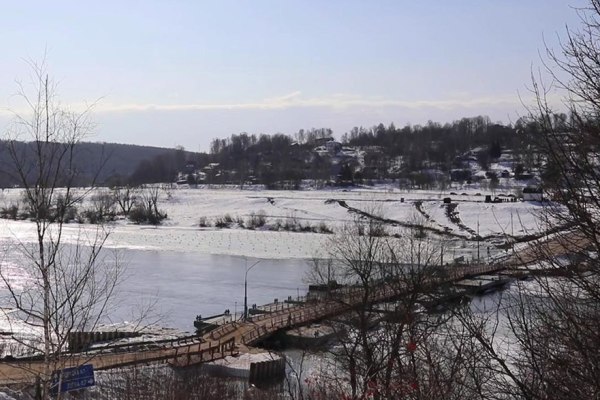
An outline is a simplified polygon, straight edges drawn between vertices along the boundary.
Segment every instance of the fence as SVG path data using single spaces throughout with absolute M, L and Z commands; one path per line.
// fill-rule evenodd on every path
M 232 355 L 236 354 L 235 338 L 232 338 L 223 342 L 209 343 L 207 347 L 203 348 L 201 343 L 197 344 L 197 349 L 194 349 L 195 345 L 185 346 L 176 348 L 175 354 L 167 359 L 170 360 L 170 364 L 175 366 L 182 367 L 203 362 L 213 361 L 217 359 L 225 357 L 228 353 Z

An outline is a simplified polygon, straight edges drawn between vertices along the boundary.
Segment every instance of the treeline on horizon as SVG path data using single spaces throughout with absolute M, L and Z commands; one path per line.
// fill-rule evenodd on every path
M 406 125 L 398 129 L 393 123 L 387 126 L 380 124 L 370 128 L 356 127 L 341 136 L 340 140 L 342 152 L 334 153 L 314 150 L 333 140 L 333 131 L 327 128 L 301 130 L 291 135 L 279 133 L 271 135 L 239 133 L 227 138 L 217 138 L 212 140 L 209 153 L 192 153 L 183 162 L 175 163 L 178 171 L 186 171 L 190 185 L 198 183 L 192 171 L 204 171 L 203 184 L 263 184 L 270 188 L 297 188 L 302 180 L 308 179 L 325 184 L 369 183 L 386 180 L 400 180 L 406 185 L 425 188 L 439 185 L 452 169 L 463 168 L 462 158 L 471 151 L 482 169 L 487 170 L 489 164 L 500 157 L 502 153 L 510 152 L 519 170 L 526 172 L 540 169 L 542 161 L 535 145 L 537 129 L 535 123 L 522 119 L 513 124 L 492 123 L 486 116 L 477 116 L 443 124 L 431 121 L 424 125 Z M 145 183 L 164 181 L 172 175 L 160 173 L 160 164 L 168 164 L 158 157 L 143 162 L 131 176 L 132 182 Z M 361 163 L 350 154 L 359 150 Z M 566 119 L 565 115 L 556 115 L 557 124 Z
M 339 146 L 332 146 L 333 151 L 322 151 L 328 141 L 334 141 L 332 130 L 327 128 L 301 130 L 291 135 L 279 133 L 271 135 L 239 133 L 227 138 L 216 138 L 212 140 L 209 153 L 188 152 L 182 147 L 170 149 L 131 145 L 84 143 L 80 145 L 76 165 L 81 171 L 79 184 L 85 185 L 94 180 L 97 185 L 120 186 L 172 182 L 184 175 L 190 184 L 262 184 L 270 188 L 298 188 L 302 180 L 313 180 L 317 185 L 365 183 L 395 180 L 412 187 L 429 188 L 444 184 L 451 170 L 464 167 L 461 161 L 470 151 L 484 170 L 503 153 L 509 152 L 521 171 L 538 170 L 541 166 L 540 154 L 535 150 L 537 125 L 522 118 L 513 124 L 492 123 L 487 116 L 477 116 L 443 124 L 431 121 L 424 125 L 408 125 L 398 128 L 393 124 L 386 126 L 382 124 L 368 128 L 356 127 L 341 136 Z M 0 152 L 0 184 L 5 188 L 13 185 L 10 164 L 5 152 Z M 567 115 L 556 115 L 556 124 L 566 121 Z M 29 144 L 22 143 L 23 154 L 27 153 Z

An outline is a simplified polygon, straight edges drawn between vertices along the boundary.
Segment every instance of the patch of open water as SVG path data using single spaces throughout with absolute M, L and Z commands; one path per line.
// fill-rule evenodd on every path
M 248 306 L 270 303 L 276 298 L 282 301 L 289 296 L 305 295 L 307 287 L 303 278 L 310 267 L 309 261 L 298 259 L 258 259 L 233 256 L 183 252 L 142 250 L 127 250 L 125 256 L 127 267 L 126 277 L 119 289 L 120 306 L 115 316 L 118 320 L 122 312 L 136 308 L 141 303 L 154 302 L 154 311 L 161 319 L 159 324 L 190 331 L 194 330 L 193 321 L 197 315 L 208 316 L 223 313 L 226 308 L 232 313 L 242 311 L 244 302 L 244 281 L 246 269 L 259 261 L 248 273 Z

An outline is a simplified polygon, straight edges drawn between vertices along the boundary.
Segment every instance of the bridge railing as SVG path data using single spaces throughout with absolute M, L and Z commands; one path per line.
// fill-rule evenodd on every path
M 102 345 L 98 345 L 88 348 L 81 352 L 73 353 L 64 353 L 65 355 L 84 354 L 90 357 L 94 357 L 98 355 L 107 354 L 139 352 L 161 349 L 166 349 L 179 347 L 188 343 L 202 343 L 204 340 L 199 335 L 190 335 L 171 339 L 160 339 L 156 340 L 132 341 L 128 343 Z M 23 357 L 18 359 L 22 361 L 34 361 L 40 359 L 40 356 L 36 356 L 32 357 Z
M 238 324 L 239 323 L 233 322 L 229 322 L 231 323 L 224 324 L 213 330 L 209 333 L 210 338 L 214 340 L 217 340 L 224 336 L 237 330 Z
M 254 343 L 279 329 L 290 327 L 321 319 L 330 315 L 341 312 L 361 303 L 362 299 L 363 289 L 355 287 L 345 287 L 337 290 L 321 301 L 286 307 L 276 307 L 273 313 L 253 316 L 249 321 L 257 323 L 270 318 L 270 323 L 258 325 L 242 336 L 242 342 L 247 345 Z M 459 280 L 472 275 L 479 275 L 502 269 L 500 265 L 490 264 L 476 264 L 467 266 L 444 268 L 439 275 L 433 275 L 422 283 L 430 285 L 436 285 Z M 393 284 L 386 283 L 369 294 L 368 302 L 384 301 L 400 295 L 407 290 L 397 283 Z
M 262 306 L 258 308 L 259 310 L 270 313 L 273 312 L 282 311 L 293 307 L 296 305 L 293 303 L 288 303 L 284 301 L 281 302 L 275 303 L 274 303 Z
M 326 316 L 340 311 L 345 308 L 345 305 L 335 302 L 328 301 L 328 302 L 317 303 L 309 306 L 299 307 L 287 313 L 281 313 L 276 316 L 271 315 L 270 323 L 263 325 L 256 325 L 253 329 L 242 336 L 242 342 L 248 346 L 278 330 L 304 324 L 308 322 L 318 320 Z
M 235 341 L 235 337 L 223 342 L 219 341 L 213 343 L 209 342 L 206 346 L 201 344 L 179 347 L 175 349 L 175 354 L 171 356 L 166 356 L 165 359 L 167 360 L 171 359 L 173 364 L 180 366 L 186 366 L 196 363 L 213 361 L 217 359 L 225 357 L 228 354 L 234 355 L 236 348 Z

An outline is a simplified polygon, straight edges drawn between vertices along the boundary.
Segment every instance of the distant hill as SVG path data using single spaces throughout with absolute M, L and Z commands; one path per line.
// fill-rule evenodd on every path
M 173 160 L 177 165 L 172 166 L 176 170 L 189 159 L 196 157 L 196 153 L 189 152 L 181 150 L 155 147 L 112 143 L 97 143 L 85 142 L 77 145 L 76 150 L 74 167 L 80 172 L 80 180 L 77 185 L 88 185 L 96 175 L 96 183 L 100 185 L 126 183 L 139 166 L 143 163 L 151 164 L 156 160 Z M 16 177 L 14 165 L 9 155 L 6 142 L 0 140 L 0 187 L 11 187 L 20 183 Z M 35 143 L 29 142 L 18 142 L 17 151 L 25 156 L 26 163 L 33 165 L 33 159 L 28 159 Z

